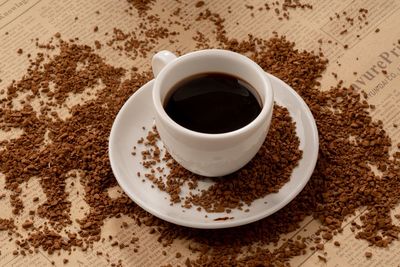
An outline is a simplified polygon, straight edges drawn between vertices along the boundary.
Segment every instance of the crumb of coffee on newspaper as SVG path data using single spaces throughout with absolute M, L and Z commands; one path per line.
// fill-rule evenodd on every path
M 308 3 L 303 3 L 302 4 L 300 0 L 285 0 L 280 2 L 278 1 L 267 2 L 260 6 L 245 5 L 246 8 L 252 10 L 257 10 L 262 12 L 265 8 L 266 11 L 273 11 L 276 16 L 277 16 L 279 20 L 283 20 L 284 19 L 289 20 L 290 18 L 290 11 L 293 10 L 299 9 L 306 10 L 312 10 L 314 6 Z
M 130 5 L 129 10 L 132 10 L 134 7 L 140 17 L 144 17 L 146 16 L 148 11 L 151 10 L 152 6 L 157 1 L 155 0 L 127 0 L 127 1 Z
M 32 179 L 37 180 L 45 195 L 45 199 L 40 198 L 29 219 L 35 225 L 24 230 L 18 227 L 13 215 L 0 219 L 0 231 L 8 231 L 11 242 L 18 245 L 17 255 L 26 255 L 43 250 L 51 254 L 64 250 L 72 252 L 76 247 L 89 252 L 93 243 L 102 240 L 100 236 L 105 219 L 128 215 L 137 226 L 158 236 L 158 241 L 163 245 L 168 246 L 178 239 L 190 240 L 188 245 L 193 254 L 185 261 L 188 266 L 238 266 L 265 265 L 281 266 L 289 263 L 290 259 L 314 249 L 308 236 L 301 235 L 279 242 L 282 235 L 292 233 L 309 214 L 322 223 L 313 240 L 334 242 L 337 234 L 342 231 L 342 222 L 361 208 L 365 208 L 360 217 L 361 222 L 351 226 L 357 238 L 367 241 L 371 246 L 386 247 L 393 242 L 397 242 L 400 230 L 390 213 L 400 200 L 400 152 L 392 142 L 381 121 L 374 120 L 370 114 L 371 107 L 366 100 L 367 94 L 343 86 L 341 81 L 335 88 L 321 88 L 319 81 L 328 63 L 319 53 L 298 50 L 293 43 L 280 36 L 264 39 L 251 36 L 241 40 L 227 37 L 224 26 L 224 20 L 219 14 L 209 11 L 193 23 L 215 28 L 217 43 L 204 38 L 205 46 L 229 49 L 246 55 L 257 62 L 265 70 L 291 85 L 303 98 L 310 108 L 316 120 L 319 131 L 320 150 L 316 168 L 309 182 L 301 193 L 283 209 L 264 219 L 246 226 L 217 230 L 196 230 L 169 224 L 147 213 L 136 205 L 124 194 L 115 198 L 110 197 L 108 190 L 117 186 L 110 167 L 107 153 L 108 135 L 115 116 L 125 101 L 139 88 L 152 78 L 149 72 L 142 72 L 135 68 L 130 72 L 106 63 L 91 47 L 70 41 L 58 40 L 30 58 L 31 65 L 24 75 L 8 85 L 0 102 L 0 127 L 3 132 L 22 130 L 20 135 L 0 142 L 0 168 L 5 184 L 6 195 L 14 214 L 20 214 L 25 209 L 22 196 L 26 182 Z M 72 223 L 66 183 L 67 178 L 81 184 L 85 190 L 83 199 L 90 207 L 89 212 L 78 220 L 78 230 L 66 230 Z M 84 103 L 68 106 L 68 117 L 58 112 L 71 94 L 84 95 L 88 92 L 93 96 Z M 39 217 L 47 221 L 47 226 L 39 225 Z M 269 249 L 264 246 L 273 243 L 277 246 Z M 37 110 L 31 103 L 40 103 Z M 166 49 L 174 49 L 166 44 Z M 140 252 L 137 247 L 134 252 Z
M 265 141 L 255 157 L 244 167 L 232 174 L 226 176 L 212 179 L 214 184 L 198 193 L 197 187 L 199 182 L 206 178 L 192 173 L 181 166 L 173 159 L 159 142 L 160 138 L 155 127 L 147 133 L 147 137 L 139 139 L 133 154 L 137 155 L 136 160 L 141 160 L 141 164 L 146 169 L 146 173 L 141 173 L 138 179 L 144 176 L 161 190 L 169 194 L 171 203 L 182 203 L 182 207 L 187 208 L 194 206 L 201 207 L 207 212 L 229 212 L 233 209 L 242 209 L 244 204 L 248 206 L 255 200 L 262 198 L 269 194 L 278 192 L 281 187 L 290 180 L 291 173 L 298 163 L 302 156 L 302 152 L 299 148 L 300 141 L 295 132 L 296 127 L 287 109 L 275 104 L 271 124 Z M 182 186 L 187 186 L 189 190 L 188 195 L 182 195 Z

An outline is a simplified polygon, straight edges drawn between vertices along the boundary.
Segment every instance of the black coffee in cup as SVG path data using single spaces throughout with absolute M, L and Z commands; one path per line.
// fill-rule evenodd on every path
M 230 132 L 241 128 L 252 122 L 258 115 L 261 111 L 261 103 L 255 89 L 246 82 L 236 77 L 227 74 L 219 73 L 204 73 L 189 77 L 181 81 L 172 88 L 170 95 L 167 96 L 164 106 L 166 112 L 172 120 L 184 127 L 191 130 L 203 133 L 210 133 L 214 134 Z

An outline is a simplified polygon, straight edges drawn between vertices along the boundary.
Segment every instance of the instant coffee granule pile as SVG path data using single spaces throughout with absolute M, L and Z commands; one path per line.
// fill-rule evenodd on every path
M 42 249 L 52 254 L 62 249 L 72 251 L 75 246 L 87 251 L 94 242 L 100 241 L 101 228 L 106 218 L 115 217 L 125 214 L 133 218 L 139 227 L 147 227 L 151 233 L 158 235 L 159 242 L 166 246 L 178 239 L 190 240 L 189 248 L 196 254 L 185 260 L 187 266 L 281 266 L 288 263 L 291 258 L 305 253 L 313 247 L 309 238 L 304 237 L 288 239 L 274 249 L 267 249 L 265 245 L 278 242 L 281 235 L 293 232 L 307 215 L 312 215 L 322 223 L 321 229 L 316 233 L 319 239 L 334 239 L 344 220 L 362 207 L 366 210 L 361 214 L 361 225 L 354 225 L 355 236 L 370 245 L 386 247 L 392 242 L 397 242 L 400 229 L 392 220 L 390 214 L 393 207 L 399 203 L 400 182 L 399 153 L 384 130 L 382 122 L 373 120 L 369 114 L 372 107 L 367 103 L 364 95 L 339 83 L 337 87 L 322 91 L 318 80 L 326 69 L 327 61 L 319 54 L 295 49 L 295 44 L 279 36 L 263 39 L 250 36 L 245 40 L 236 40 L 226 35 L 223 17 L 210 10 L 206 13 L 207 3 L 197 9 L 202 13 L 196 23 L 215 26 L 217 44 L 208 41 L 211 36 L 196 40 L 206 46 L 230 49 L 249 56 L 266 70 L 292 86 L 304 99 L 309 106 L 317 122 L 320 140 L 320 150 L 316 168 L 309 182 L 301 193 L 283 209 L 264 219 L 246 226 L 220 230 L 196 230 L 170 224 L 156 218 L 143 211 L 125 195 L 115 198 L 110 197 L 107 190 L 117 185 L 110 168 L 107 151 L 109 133 L 113 120 L 124 102 L 141 86 L 151 79 L 150 73 L 129 72 L 109 65 L 89 47 L 72 41 L 53 41 L 54 51 L 50 54 L 45 48 L 32 59 L 32 63 L 23 77 L 18 79 L 5 89 L 0 105 L 0 126 L 2 131 L 12 131 L 15 127 L 22 130 L 22 135 L 1 142 L 0 159 L 0 171 L 4 176 L 6 189 L 11 192 L 9 198 L 15 214 L 19 214 L 24 207 L 21 197 L 21 185 L 30 179 L 38 179 L 47 199 L 30 216 L 25 229 L 16 228 L 13 218 L 0 218 L 0 230 L 7 231 L 19 247 L 15 254 L 35 253 Z M 85 200 L 90 207 L 88 215 L 79 221 L 80 231 L 65 233 L 64 229 L 71 224 L 70 212 L 71 204 L 67 199 L 66 182 L 69 177 L 82 184 L 85 190 Z M 71 94 L 83 94 L 90 91 L 93 98 L 80 105 L 70 107 L 64 105 Z M 35 216 L 44 218 L 49 222 L 44 226 L 36 225 Z M 70 110 L 66 116 L 58 112 L 62 107 Z M 28 237 L 20 237 L 27 232 Z
M 169 193 L 171 203 L 180 203 L 182 196 L 182 186 L 186 184 L 190 188 L 189 195 L 185 195 L 182 207 L 190 208 L 194 205 L 203 208 L 207 212 L 228 212 L 236 208 L 242 209 L 244 204 L 249 205 L 255 200 L 276 192 L 288 181 L 293 170 L 297 165 L 303 153 L 299 148 L 300 143 L 295 131 L 295 124 L 292 120 L 287 109 L 275 104 L 270 127 L 265 141 L 255 157 L 244 167 L 235 173 L 222 177 L 213 179 L 214 184 L 199 193 L 195 193 L 199 181 L 206 178 L 189 172 L 173 160 L 165 149 L 158 146 L 159 136 L 156 130 L 149 131 L 146 138 L 138 141 L 138 146 L 134 153 L 141 157 L 141 163 L 147 170 L 145 174 L 138 173 L 138 179 L 144 176 L 161 190 Z M 156 165 L 160 162 L 160 155 L 166 153 L 162 160 L 167 166 L 169 173 L 165 174 L 164 168 Z

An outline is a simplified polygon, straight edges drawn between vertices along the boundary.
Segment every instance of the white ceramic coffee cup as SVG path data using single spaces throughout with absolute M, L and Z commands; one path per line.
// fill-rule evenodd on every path
M 247 57 L 231 51 L 215 49 L 208 49 L 189 53 L 179 57 L 168 51 L 161 51 L 154 55 L 152 61 L 152 67 L 155 78 L 152 95 L 155 109 L 155 123 L 161 138 L 167 150 L 175 160 L 185 168 L 196 174 L 210 177 L 223 176 L 238 170 L 250 161 L 259 150 L 265 139 L 270 125 L 273 108 L 273 92 L 270 81 L 261 67 Z M 165 100 L 173 86 L 188 77 L 198 74 L 211 72 L 228 74 L 237 77 L 251 85 L 255 90 L 260 99 L 262 107 L 260 114 L 249 124 L 237 130 L 224 133 L 210 134 L 193 131 L 178 124 L 169 117 L 164 109 Z

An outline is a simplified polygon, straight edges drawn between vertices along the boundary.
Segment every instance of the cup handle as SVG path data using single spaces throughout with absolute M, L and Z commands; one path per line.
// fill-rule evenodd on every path
M 153 56 L 152 61 L 152 70 L 155 78 L 163 68 L 172 61 L 176 59 L 177 57 L 176 55 L 171 52 L 166 50 L 162 50 Z

